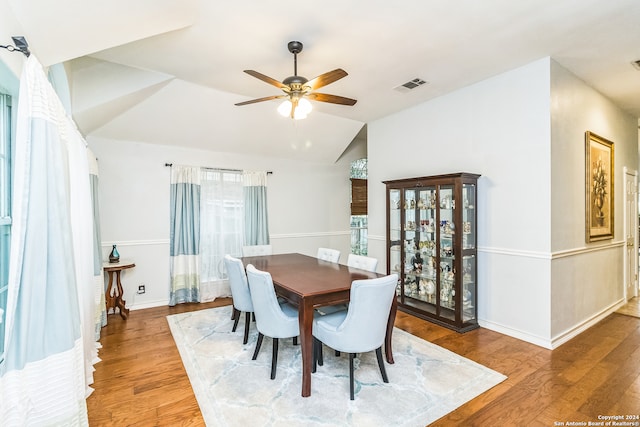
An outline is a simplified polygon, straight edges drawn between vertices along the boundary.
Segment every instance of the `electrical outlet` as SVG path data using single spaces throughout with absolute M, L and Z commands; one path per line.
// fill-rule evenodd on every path
M 138 289 L 137 293 L 140 294 L 144 294 L 146 291 L 145 286 L 144 284 L 140 284 L 138 287 Z

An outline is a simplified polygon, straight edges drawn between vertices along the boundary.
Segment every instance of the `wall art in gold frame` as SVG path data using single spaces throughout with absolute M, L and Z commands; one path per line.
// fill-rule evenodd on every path
M 586 241 L 590 242 L 608 239 L 612 239 L 614 234 L 614 143 L 589 131 L 585 133 L 586 181 Z

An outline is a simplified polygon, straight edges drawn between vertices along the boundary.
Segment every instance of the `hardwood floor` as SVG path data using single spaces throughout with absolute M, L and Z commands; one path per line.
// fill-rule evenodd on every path
M 636 317 L 640 317 L 640 298 L 636 297 L 633 297 L 622 307 L 616 312 L 622 314 Z
M 438 426 L 552 426 L 570 422 L 598 422 L 601 415 L 638 415 L 640 410 L 640 319 L 615 313 L 567 343 L 552 351 L 482 328 L 464 334 L 460 334 L 399 312 L 396 321 L 398 327 L 509 376 L 507 380 L 432 424 Z M 100 355 L 102 362 L 96 364 L 94 392 L 87 400 L 90 426 L 203 426 L 204 422 L 165 318 L 169 314 L 229 304 L 229 299 L 212 302 L 132 311 L 127 321 L 110 314 L 108 326 L 103 329 Z
M 92 427 L 107 426 L 203 426 L 204 422 L 166 319 L 167 315 L 230 304 L 230 299 L 221 299 L 212 303 L 200 304 L 182 304 L 175 307 L 160 307 L 130 312 L 127 321 L 116 315 L 109 315 L 108 325 L 102 329 L 100 357 L 102 361 L 95 365 L 93 392 L 87 400 L 89 422 Z

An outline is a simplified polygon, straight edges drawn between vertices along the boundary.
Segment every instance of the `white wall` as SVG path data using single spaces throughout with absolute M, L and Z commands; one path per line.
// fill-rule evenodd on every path
M 482 174 L 478 184 L 478 216 L 479 282 L 478 315 L 482 325 L 543 345 L 549 337 L 550 307 L 549 298 L 550 202 L 550 176 L 549 59 L 545 58 L 525 66 L 369 124 L 369 144 L 370 234 L 378 237 L 374 255 L 384 260 L 385 210 L 385 188 L 380 182 L 387 179 L 404 178 L 462 171 Z
M 385 189 L 382 180 L 464 171 L 482 174 L 478 186 L 478 281 L 479 285 L 478 314 L 481 325 L 548 348 L 557 346 L 613 309 L 622 296 L 622 197 L 623 167 L 638 169 L 637 122 L 548 57 L 369 124 L 369 190 L 371 254 L 385 260 Z M 610 242 L 585 245 L 584 232 L 584 133 L 587 129 L 615 141 L 616 210 L 616 237 Z
M 127 306 L 134 309 L 167 304 L 169 292 L 169 185 L 170 170 L 164 163 L 237 169 L 273 171 L 268 178 L 268 205 L 271 242 L 276 253 L 299 252 L 314 256 L 319 246 L 333 247 L 341 250 L 344 258 L 350 250 L 349 215 L 350 161 L 363 156 L 366 146 L 352 148 L 335 164 L 304 163 L 280 159 L 189 149 L 176 146 L 153 145 L 131 141 L 120 141 L 90 138 L 88 144 L 98 159 L 100 171 L 100 209 L 104 258 L 108 256 L 112 244 L 117 244 L 121 258 L 133 258 L 136 268 L 123 271 L 122 278 Z M 147 293 L 140 295 L 134 294 L 140 284 L 145 284 Z
M 27 43 L 29 40 L 27 35 L 25 35 L 22 26 L 15 16 L 13 10 L 7 1 L 0 1 L 0 40 L 3 45 L 9 44 L 13 45 L 12 36 L 16 36 L 23 35 L 27 36 Z M 10 75 L 12 79 L 20 76 L 24 62 L 24 57 L 22 53 L 16 52 L 10 52 L 3 49 L 0 58 L 0 85 L 7 85 L 5 77 Z M 3 71 L 2 68 L 6 68 L 6 75 Z M 16 92 L 11 94 L 17 94 L 17 86 Z M 10 89 L 6 87 L 4 89 Z
M 551 95 L 552 175 L 552 231 L 551 336 L 554 341 L 560 343 L 574 331 L 578 331 L 603 316 L 624 298 L 623 260 L 624 202 L 624 167 L 634 170 L 638 170 L 638 142 L 637 119 L 622 111 L 610 101 L 557 63 L 551 61 Z M 587 129 L 614 142 L 614 192 L 615 199 L 614 239 L 586 244 L 585 233 L 585 133 Z

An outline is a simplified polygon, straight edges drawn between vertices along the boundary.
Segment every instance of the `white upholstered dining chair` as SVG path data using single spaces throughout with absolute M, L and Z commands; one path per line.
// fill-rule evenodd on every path
M 335 263 L 338 263 L 340 256 L 340 251 L 335 249 L 325 248 L 320 247 L 322 248 L 318 248 L 317 254 L 317 258 L 323 260 Z
M 242 261 L 227 254 L 224 258 L 224 263 L 227 273 L 232 296 L 233 310 L 233 317 L 234 323 L 231 331 L 235 332 L 242 312 L 245 312 L 245 320 L 243 344 L 247 344 L 248 340 L 249 327 L 251 320 L 251 315 L 254 311 L 247 279 L 244 267 Z
M 364 270 L 375 272 L 377 267 L 378 261 L 376 258 L 360 255 L 352 254 L 348 254 L 347 264 L 348 266 L 358 268 Z
M 325 248 L 319 247 L 316 258 L 323 260 L 334 263 L 338 263 L 340 256 L 340 251 L 335 249 Z M 327 314 L 342 310 L 347 310 L 347 304 L 337 304 L 339 305 L 324 306 L 317 309 L 320 314 Z
M 388 320 L 398 280 L 397 273 L 391 275 L 373 279 L 356 280 L 352 283 L 348 310 L 325 315 L 315 315 L 313 325 L 314 347 L 314 372 L 316 361 L 322 361 L 322 343 L 338 352 L 349 353 L 350 399 L 354 400 L 354 360 L 356 353 L 363 353 L 375 350 L 379 368 L 384 382 L 388 382 L 382 354 L 382 345 L 385 339 Z
M 264 336 L 271 337 L 273 341 L 271 371 L 271 380 L 275 379 L 276 373 L 278 346 L 278 340 L 282 338 L 296 338 L 299 334 L 299 324 L 297 308 L 287 303 L 278 303 L 271 275 L 267 272 L 261 271 L 249 264 L 246 269 L 257 328 L 259 333 L 252 360 L 256 360 L 263 340 Z
M 376 258 L 360 255 L 356 255 L 351 253 L 348 255 L 347 264 L 348 266 L 374 272 L 376 270 L 378 261 Z M 337 312 L 337 311 L 346 310 L 348 306 L 347 304 L 337 304 L 339 305 L 324 306 L 317 309 L 320 314 L 329 314 Z M 339 351 L 336 349 L 336 355 L 339 355 Z
M 243 257 L 255 256 L 272 255 L 272 245 L 252 245 L 250 246 L 243 246 L 242 253 L 243 251 Z

